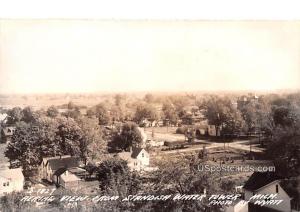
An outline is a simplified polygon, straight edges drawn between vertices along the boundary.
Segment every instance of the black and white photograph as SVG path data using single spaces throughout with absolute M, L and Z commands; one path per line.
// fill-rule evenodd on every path
M 300 20 L 179 20 L 47 19 L 0 19 L 0 211 L 7 212 L 14 211 L 85 211 L 192 212 L 300 212 Z

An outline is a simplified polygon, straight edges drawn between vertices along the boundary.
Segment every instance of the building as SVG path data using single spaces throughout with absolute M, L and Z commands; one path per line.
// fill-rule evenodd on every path
M 220 131 L 219 129 L 217 133 L 216 126 L 214 125 L 210 125 L 206 123 L 207 124 L 203 124 L 196 126 L 196 137 L 205 136 L 220 136 Z
M 8 115 L 5 113 L 1 113 L 0 111 L 0 124 L 5 124 L 7 120 Z
M 7 169 L 1 169 L 0 172 L 0 196 L 3 196 L 9 193 L 22 191 L 24 186 L 25 179 L 21 168 L 14 169 L 10 169 L 6 168 Z
M 53 176 L 53 180 L 56 185 L 59 185 L 67 189 L 75 188 L 79 186 L 79 182 L 82 180 L 77 176 L 71 170 L 75 168 L 71 168 L 69 171 L 67 168 L 60 168 L 54 172 Z M 85 172 L 84 169 L 83 172 Z M 79 167 L 78 169 L 80 169 Z
M 118 156 L 122 159 L 126 161 L 127 161 L 128 167 L 132 170 L 137 171 L 141 171 L 148 167 L 150 163 L 150 156 L 148 152 L 143 148 L 131 148 L 133 149 L 129 152 L 124 152 L 118 153 Z
M 249 93 L 251 94 L 246 95 L 248 96 L 244 95 L 239 97 L 236 103 L 236 108 L 240 110 L 246 105 L 251 102 L 255 102 L 254 103 L 258 102 L 259 98 L 257 95 L 253 94 Z
M 149 139 L 147 139 L 146 144 L 151 147 L 159 147 L 164 145 L 164 141 L 157 141 Z
M 248 212 L 248 203 L 243 200 L 237 199 L 237 200 L 232 203 L 232 204 L 227 206 L 226 208 L 225 206 L 225 212 Z
M 248 212 L 271 211 L 278 211 L 287 212 L 292 211 L 291 204 L 292 199 L 289 195 L 283 188 L 281 185 L 281 181 L 282 179 L 273 172 L 254 172 L 250 177 L 243 187 L 244 191 L 244 197 L 246 201 L 250 201 L 248 205 Z M 277 194 L 276 199 L 283 200 L 280 204 L 269 205 L 261 206 L 253 203 L 256 200 L 251 200 L 252 195 L 263 194 L 265 195 L 270 194 Z
M 10 142 L 12 137 L 14 133 L 16 128 L 11 126 L 10 127 L 6 127 L 2 128 L 1 133 L 1 143 L 8 143 Z
M 163 122 L 162 121 L 153 119 L 146 118 L 144 119 L 138 124 L 142 127 L 159 127 L 163 126 Z
M 54 183 L 58 184 L 61 182 L 57 179 L 67 170 L 77 168 L 79 167 L 80 161 L 78 157 L 68 156 L 70 155 L 64 155 L 66 156 L 62 156 L 43 158 L 43 160 L 39 168 L 39 174 L 41 179 L 44 179 Z

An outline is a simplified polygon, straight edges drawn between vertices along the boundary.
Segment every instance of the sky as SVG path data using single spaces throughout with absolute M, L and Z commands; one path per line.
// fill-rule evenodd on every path
M 292 21 L 168 21 L 118 21 L 108 20 L 104 21 L 94 20 L 0 20 L 0 93 L 67 93 L 102 92 L 161 91 L 222 91 L 296 89 L 300 89 L 300 22 Z

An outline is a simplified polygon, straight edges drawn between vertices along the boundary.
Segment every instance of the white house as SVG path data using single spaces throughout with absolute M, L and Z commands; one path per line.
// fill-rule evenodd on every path
M 122 159 L 126 161 L 127 161 L 128 166 L 131 170 L 140 171 L 144 170 L 145 168 L 149 166 L 150 162 L 150 156 L 148 152 L 145 149 L 141 148 L 133 148 L 132 151 L 128 152 L 124 152 L 118 153 L 118 156 Z
M 16 191 L 14 192 L 22 191 L 24 185 L 25 179 L 23 175 L 21 167 L 16 169 L 4 169 L 0 170 L 0 196 L 3 196 L 7 194 Z
M 280 204 L 276 205 L 277 204 L 271 205 L 264 205 L 265 209 L 261 208 L 263 212 L 264 211 L 271 210 L 273 209 L 278 211 L 287 212 L 292 211 L 291 206 L 291 202 L 292 198 L 289 195 L 282 187 L 280 181 L 281 183 L 281 178 L 277 176 L 274 172 L 254 172 L 245 184 L 243 188 L 245 197 L 244 195 L 246 201 L 250 201 L 249 206 L 249 212 L 254 211 L 258 211 L 259 206 L 255 205 L 252 204 L 252 209 L 250 204 L 257 200 L 250 199 L 254 195 L 261 194 L 265 195 L 272 194 L 277 194 L 276 198 L 272 200 L 283 200 Z

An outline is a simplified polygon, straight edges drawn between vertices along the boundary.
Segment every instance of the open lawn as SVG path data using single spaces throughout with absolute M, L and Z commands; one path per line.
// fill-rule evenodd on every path
M 168 142 L 177 141 L 183 141 L 185 140 L 185 136 L 182 134 L 175 134 L 177 127 L 154 127 L 152 128 L 145 128 L 145 133 L 146 133 L 148 138 L 151 139 L 158 141 L 170 141 Z M 154 137 L 152 136 L 153 134 L 152 132 L 154 132 Z

